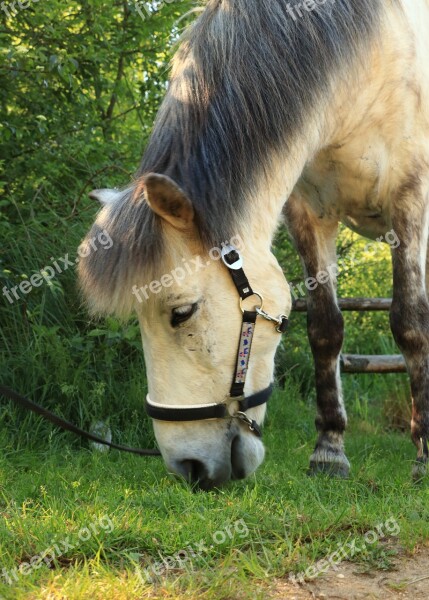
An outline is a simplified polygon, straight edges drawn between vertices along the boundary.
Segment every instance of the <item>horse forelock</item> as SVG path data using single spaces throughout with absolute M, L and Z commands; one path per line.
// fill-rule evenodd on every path
M 79 250 L 80 258 L 78 267 L 80 288 L 90 312 L 96 315 L 114 314 L 126 318 L 136 310 L 137 302 L 142 303 L 142 295 L 134 292 L 157 282 L 177 268 L 183 269 L 183 264 L 193 256 L 204 252 L 199 236 L 190 232 L 186 235 L 165 222 L 152 211 L 145 197 L 144 186 L 142 180 L 137 180 L 119 195 L 116 201 L 103 207 L 100 211 L 91 229 L 83 241 Z M 168 294 L 169 288 L 159 287 L 155 293 L 143 293 L 144 303 L 150 311 L 154 308 L 154 304 Z
M 141 285 L 142 281 L 153 279 L 158 270 L 162 270 L 162 264 L 165 257 L 164 238 L 161 219 L 154 214 L 144 199 L 135 197 L 135 186 L 125 190 L 115 202 L 102 208 L 95 222 L 83 242 L 81 247 L 88 250 L 88 256 L 81 258 L 79 264 L 79 280 L 81 289 L 92 313 L 109 314 L 114 313 L 120 316 L 127 316 L 133 311 L 134 299 L 131 292 L 133 285 Z M 103 235 L 112 241 L 109 247 L 102 246 L 97 240 Z

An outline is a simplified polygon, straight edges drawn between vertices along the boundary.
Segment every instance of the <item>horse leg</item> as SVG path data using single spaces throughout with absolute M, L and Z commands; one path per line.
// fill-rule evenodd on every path
M 419 177 L 411 179 L 411 183 L 404 186 L 394 197 L 392 209 L 392 224 L 401 244 L 392 251 L 393 273 L 393 300 L 391 312 L 391 326 L 394 337 L 405 358 L 410 379 L 412 394 L 412 414 L 411 431 L 412 439 L 417 448 L 417 460 L 413 469 L 413 479 L 419 479 L 425 474 L 429 456 L 428 442 L 429 438 L 429 298 L 424 276 L 429 277 L 428 237 L 429 206 L 427 190 L 423 189 L 421 181 Z
M 427 296 L 429 300 L 429 243 L 428 245 L 427 251 L 426 270 L 426 284 Z
M 339 364 L 339 357 L 342 347 L 344 332 L 344 321 L 337 304 L 336 289 L 337 261 L 335 243 L 339 223 L 318 218 L 303 200 L 292 196 L 286 204 L 284 212 L 288 228 L 304 266 L 308 293 L 308 302 L 307 322 L 308 334 L 314 360 L 317 401 L 317 411 L 316 426 L 318 433 L 318 438 L 314 452 L 310 459 L 310 474 L 324 472 L 343 477 L 348 475 L 350 466 L 344 451 L 343 435 L 347 424 L 347 417 L 343 403 Z

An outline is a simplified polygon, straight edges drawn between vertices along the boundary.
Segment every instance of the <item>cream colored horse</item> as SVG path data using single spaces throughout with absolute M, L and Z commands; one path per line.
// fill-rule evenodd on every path
M 407 362 L 413 393 L 412 437 L 419 453 L 413 474 L 420 477 L 428 460 L 429 418 L 429 305 L 425 283 L 429 269 L 427 254 L 429 223 L 429 0 L 329 0 L 307 3 L 272 0 L 268 5 L 257 0 L 211 0 L 200 18 L 186 35 L 174 61 L 171 83 L 136 180 L 125 191 L 98 190 L 92 194 L 105 203 L 89 236 L 101 228 L 107 230 L 114 243 L 110 250 L 99 249 L 80 262 L 81 285 L 93 312 L 126 315 L 136 312 L 141 326 L 150 397 L 157 404 L 187 406 L 223 402 L 228 393 L 234 368 L 241 317 L 236 290 L 223 263 L 208 259 L 210 249 L 239 235 L 246 273 L 254 290 L 263 295 L 268 313 L 277 314 L 291 311 L 290 290 L 269 246 L 280 222 L 285 218 L 308 276 L 316 280 L 336 261 L 335 241 L 340 221 L 368 238 L 377 238 L 394 229 L 401 243 L 392 253 L 394 272 L 392 330 Z M 169 470 L 208 487 L 253 473 L 265 457 L 262 442 L 237 420 L 227 419 L 186 423 L 154 422 L 156 438 Z M 343 320 L 336 302 L 335 279 L 321 280 L 309 294 L 308 331 L 315 362 L 318 411 L 316 423 L 319 437 L 310 462 L 312 472 L 326 471 L 345 476 L 350 468 L 342 446 L 346 420 L 339 374 L 339 356 L 343 339 Z M 271 324 L 263 320 L 256 328 L 246 384 L 247 396 L 268 386 L 273 376 L 274 357 L 279 338 Z M 264 420 L 265 407 L 248 411 L 259 424 Z

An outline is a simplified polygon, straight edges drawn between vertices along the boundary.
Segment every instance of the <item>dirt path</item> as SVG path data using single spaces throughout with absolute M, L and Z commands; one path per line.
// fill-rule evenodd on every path
M 423 549 L 411 557 L 402 552 L 392 561 L 394 565 L 393 570 L 387 571 L 376 571 L 362 570 L 359 565 L 345 562 L 338 566 L 337 571 L 332 571 L 317 579 L 300 585 L 296 585 L 286 580 L 277 580 L 267 597 L 274 599 L 303 600 L 315 599 L 338 600 L 363 600 L 394 599 L 401 598 L 414 600 L 429 599 L 429 549 Z

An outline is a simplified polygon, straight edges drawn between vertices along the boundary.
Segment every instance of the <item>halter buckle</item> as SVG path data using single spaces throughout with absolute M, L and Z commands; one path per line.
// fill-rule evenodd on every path
M 243 258 L 239 252 L 234 246 L 230 245 L 226 245 L 222 247 L 221 256 L 223 262 L 228 269 L 235 270 L 240 270 L 243 266 Z M 230 264 L 226 259 L 227 256 L 233 252 L 237 254 L 238 257 L 236 261 Z
M 248 426 L 249 430 L 259 437 L 261 437 L 261 430 L 259 426 L 256 422 L 256 421 L 251 419 L 247 414 L 241 411 L 239 411 L 232 416 L 238 419 L 245 423 Z

